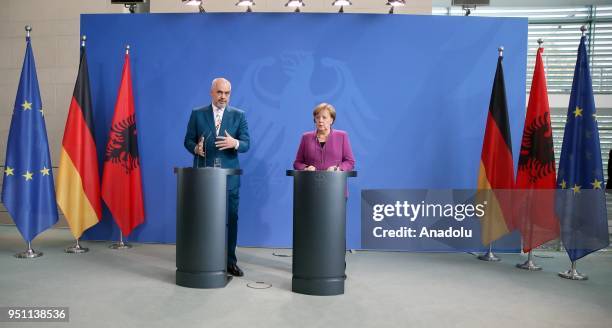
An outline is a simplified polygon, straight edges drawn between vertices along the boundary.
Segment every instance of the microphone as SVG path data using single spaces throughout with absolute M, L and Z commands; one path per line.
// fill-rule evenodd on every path
M 196 168 L 200 168 L 200 157 L 194 150 L 194 159 L 196 163 Z M 203 133 L 201 137 L 202 139 L 203 137 Z M 201 138 L 200 140 L 202 140 Z M 199 144 L 199 141 L 198 142 Z M 197 146 L 196 147 L 197 149 Z
M 201 141 L 203 143 L 203 147 L 205 166 L 203 167 L 206 167 L 206 142 L 209 136 L 210 136 L 210 131 L 205 139 L 203 132 L 200 137 L 200 140 L 198 143 Z M 200 158 L 199 154 L 195 153 L 194 156 L 195 161 L 196 159 L 196 168 L 200 168 Z
M 207 158 L 207 146 L 206 146 L 208 138 L 211 136 L 211 132 L 210 130 L 206 137 L 205 139 L 203 132 L 201 136 L 203 138 L 203 142 L 204 160 L 205 164 L 204 167 L 207 167 L 206 156 Z

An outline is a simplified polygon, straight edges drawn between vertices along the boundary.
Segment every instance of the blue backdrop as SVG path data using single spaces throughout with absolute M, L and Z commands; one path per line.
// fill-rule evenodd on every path
M 81 16 L 81 33 L 86 34 L 98 150 L 101 155 L 107 140 L 120 78 L 125 45 L 130 43 L 135 101 L 145 200 L 146 222 L 132 233 L 129 240 L 153 242 L 175 242 L 176 185 L 173 167 L 191 166 L 192 156 L 183 148 L 183 139 L 192 107 L 209 104 L 210 81 L 215 77 L 224 76 L 233 83 L 231 104 L 246 111 L 252 140 L 251 150 L 240 157 L 244 173 L 242 180 L 238 244 L 244 246 L 292 246 L 292 181 L 284 172 L 291 167 L 302 132 L 313 129 L 312 108 L 324 100 L 337 108 L 336 128 L 348 131 L 352 143 L 359 175 L 349 182 L 347 237 L 349 248 L 360 248 L 360 190 L 365 189 L 408 188 L 475 188 L 486 119 L 499 46 L 505 46 L 504 65 L 514 156 L 518 158 L 525 108 L 527 19 L 357 14 L 239 14 L 98 14 Z M 105 209 L 104 220 L 85 234 L 88 239 L 117 239 L 118 230 Z

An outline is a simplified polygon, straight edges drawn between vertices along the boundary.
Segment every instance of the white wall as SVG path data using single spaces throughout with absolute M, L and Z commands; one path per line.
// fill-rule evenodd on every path
M 111 6 L 109 1 L 102 0 L 92 1 L 69 0 L 55 1 L 29 0 L 1 0 L 0 5 L 0 151 L 3 165 L 6 144 L 15 97 L 25 50 L 25 36 L 24 25 L 29 24 L 33 29 L 31 35 L 41 93 L 54 165 L 56 166 L 68 108 L 74 86 L 78 66 L 79 46 L 79 19 L 81 13 L 98 13 L 123 12 L 120 6 Z

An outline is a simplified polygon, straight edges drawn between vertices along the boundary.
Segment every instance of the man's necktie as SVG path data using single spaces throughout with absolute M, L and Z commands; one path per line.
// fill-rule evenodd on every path
M 215 110 L 215 123 L 216 135 L 218 136 L 220 131 L 221 119 L 221 110 Z

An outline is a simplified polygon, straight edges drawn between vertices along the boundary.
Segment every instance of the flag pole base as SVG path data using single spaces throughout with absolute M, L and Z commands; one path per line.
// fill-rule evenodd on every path
M 480 260 L 484 261 L 493 262 L 498 262 L 502 260 L 494 254 L 490 249 L 486 254 L 478 256 L 477 258 Z
M 589 278 L 587 276 L 578 272 L 576 268 L 576 261 L 571 261 L 571 266 L 569 270 L 564 272 L 560 272 L 558 275 L 563 278 L 572 280 L 576 280 L 581 281 L 586 280 Z
M 33 250 L 33 249 L 30 248 L 25 251 L 13 255 L 17 258 L 23 259 L 24 258 L 37 258 L 43 256 L 43 252 Z
M 558 273 L 559 276 L 566 279 L 583 281 L 584 280 L 588 280 L 588 276 L 585 275 L 580 273 L 575 270 L 569 270 L 567 271 Z
M 527 261 L 521 264 L 516 264 L 516 267 L 520 269 L 531 271 L 541 271 L 542 269 L 542 267 L 538 266 L 531 260 L 527 260 Z
M 81 247 L 78 243 L 74 245 L 66 248 L 65 249 L 65 253 L 76 254 L 80 254 L 84 253 L 89 252 L 89 248 L 85 247 Z
M 524 270 L 533 271 L 541 271 L 542 269 L 541 267 L 536 265 L 533 260 L 533 250 L 528 251 L 528 256 L 527 261 L 522 264 L 517 264 L 516 267 Z
M 124 249 L 128 249 L 132 248 L 132 245 L 122 242 L 124 241 L 119 241 L 121 242 L 114 243 L 110 245 L 109 246 L 110 249 L 114 249 L 119 250 Z

